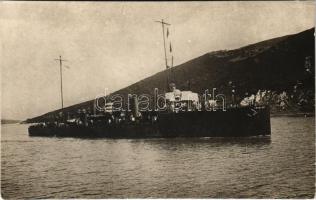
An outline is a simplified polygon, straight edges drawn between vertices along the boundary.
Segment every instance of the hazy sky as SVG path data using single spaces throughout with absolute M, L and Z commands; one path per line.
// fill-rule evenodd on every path
M 92 99 L 97 95 L 103 93 L 105 88 L 114 91 L 151 75 L 164 69 L 163 45 L 161 25 L 153 21 L 163 19 L 172 24 L 170 31 L 176 65 L 211 51 L 238 48 L 245 45 L 276 37 L 299 32 L 314 26 L 314 2 L 247 2 L 131 2 L 127 3 L 119 2 L 0 2 L 0 38 L 1 46 L 0 51 L 1 81 L 1 113 L 3 118 L 22 119 L 33 117 L 60 108 L 60 90 L 59 63 L 53 60 L 60 55 L 69 61 L 65 65 L 71 69 L 64 69 L 64 105 L 66 106 Z

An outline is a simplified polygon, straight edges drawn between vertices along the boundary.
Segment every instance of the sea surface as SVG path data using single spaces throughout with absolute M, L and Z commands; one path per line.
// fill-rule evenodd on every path
M 270 139 L 264 138 L 224 139 L 226 138 L 166 139 L 86 139 L 29 137 L 27 130 L 28 125 L 2 125 L 1 130 L 1 194 L 4 199 L 15 198 L 141 198 L 235 198 L 313 198 L 315 191 L 315 121 L 313 117 L 302 118 L 292 117 L 276 117 L 271 119 L 272 129 L 272 135 Z

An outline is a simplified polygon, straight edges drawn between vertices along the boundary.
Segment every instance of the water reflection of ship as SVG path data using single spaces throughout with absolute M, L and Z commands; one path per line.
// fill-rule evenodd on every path
M 109 102 L 105 103 L 103 112 L 95 113 L 95 107 L 93 113 L 83 109 L 79 110 L 77 114 L 70 117 L 61 112 L 59 116 L 53 116 L 52 118 L 43 120 L 41 123 L 29 127 L 29 136 L 36 136 L 78 137 L 97 137 L 120 138 L 157 138 L 180 137 L 233 137 L 271 135 L 269 106 L 250 104 L 241 106 L 234 101 L 234 87 L 232 90 L 232 97 L 233 101 L 231 105 L 226 107 L 224 97 L 214 98 L 214 94 L 212 95 L 205 94 L 200 96 L 196 93 L 189 90 L 183 91 L 177 89 L 175 84 L 171 81 L 175 79 L 173 71 L 173 56 L 171 56 L 171 64 L 169 67 L 168 62 L 166 46 L 166 39 L 169 35 L 169 29 L 165 27 L 170 25 L 162 20 L 157 22 L 162 23 L 164 49 L 166 70 L 168 70 L 167 81 L 168 92 L 164 94 L 165 104 L 165 109 L 157 109 L 153 111 L 140 111 L 137 97 L 132 97 L 131 102 L 131 111 L 125 111 L 115 110 L 113 102 Z M 62 76 L 61 79 L 61 97 L 63 97 L 62 90 Z M 62 61 L 60 57 L 60 68 L 62 71 Z M 170 42 L 170 54 L 172 51 L 172 47 Z M 63 98 L 62 100 L 62 109 L 63 107 Z
M 171 150 L 177 147 L 177 151 L 181 148 L 187 149 L 188 147 L 194 149 L 195 147 L 200 149 L 204 147 L 207 148 L 214 147 L 212 148 L 221 147 L 233 147 L 231 146 L 241 147 L 247 149 L 262 149 L 269 148 L 271 143 L 271 137 L 267 136 L 256 136 L 254 137 L 214 137 L 192 138 L 188 141 L 187 138 L 176 138 L 172 140 L 164 139 L 143 139 L 141 142 L 153 147 L 157 146 L 157 148 L 162 149 Z M 134 140 L 133 142 L 138 142 L 138 140 Z

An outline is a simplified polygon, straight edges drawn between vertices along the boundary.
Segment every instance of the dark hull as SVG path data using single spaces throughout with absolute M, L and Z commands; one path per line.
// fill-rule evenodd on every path
M 240 108 L 230 109 L 226 111 L 200 111 L 177 113 L 162 113 L 158 114 L 158 120 L 156 123 L 146 122 L 137 122 L 106 125 L 108 124 L 101 124 L 90 126 L 80 126 L 76 125 L 59 127 L 55 126 L 51 127 L 29 126 L 29 136 L 68 137 L 93 138 L 161 138 L 184 137 L 241 137 L 265 135 L 269 136 L 271 133 L 269 107 L 257 108 L 248 108 Z

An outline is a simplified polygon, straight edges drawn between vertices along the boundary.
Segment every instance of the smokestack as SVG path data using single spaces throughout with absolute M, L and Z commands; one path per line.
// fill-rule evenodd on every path
M 134 117 L 139 117 L 140 115 L 139 111 L 138 102 L 137 96 L 133 96 L 132 99 L 133 104 L 132 105 L 132 112 Z

